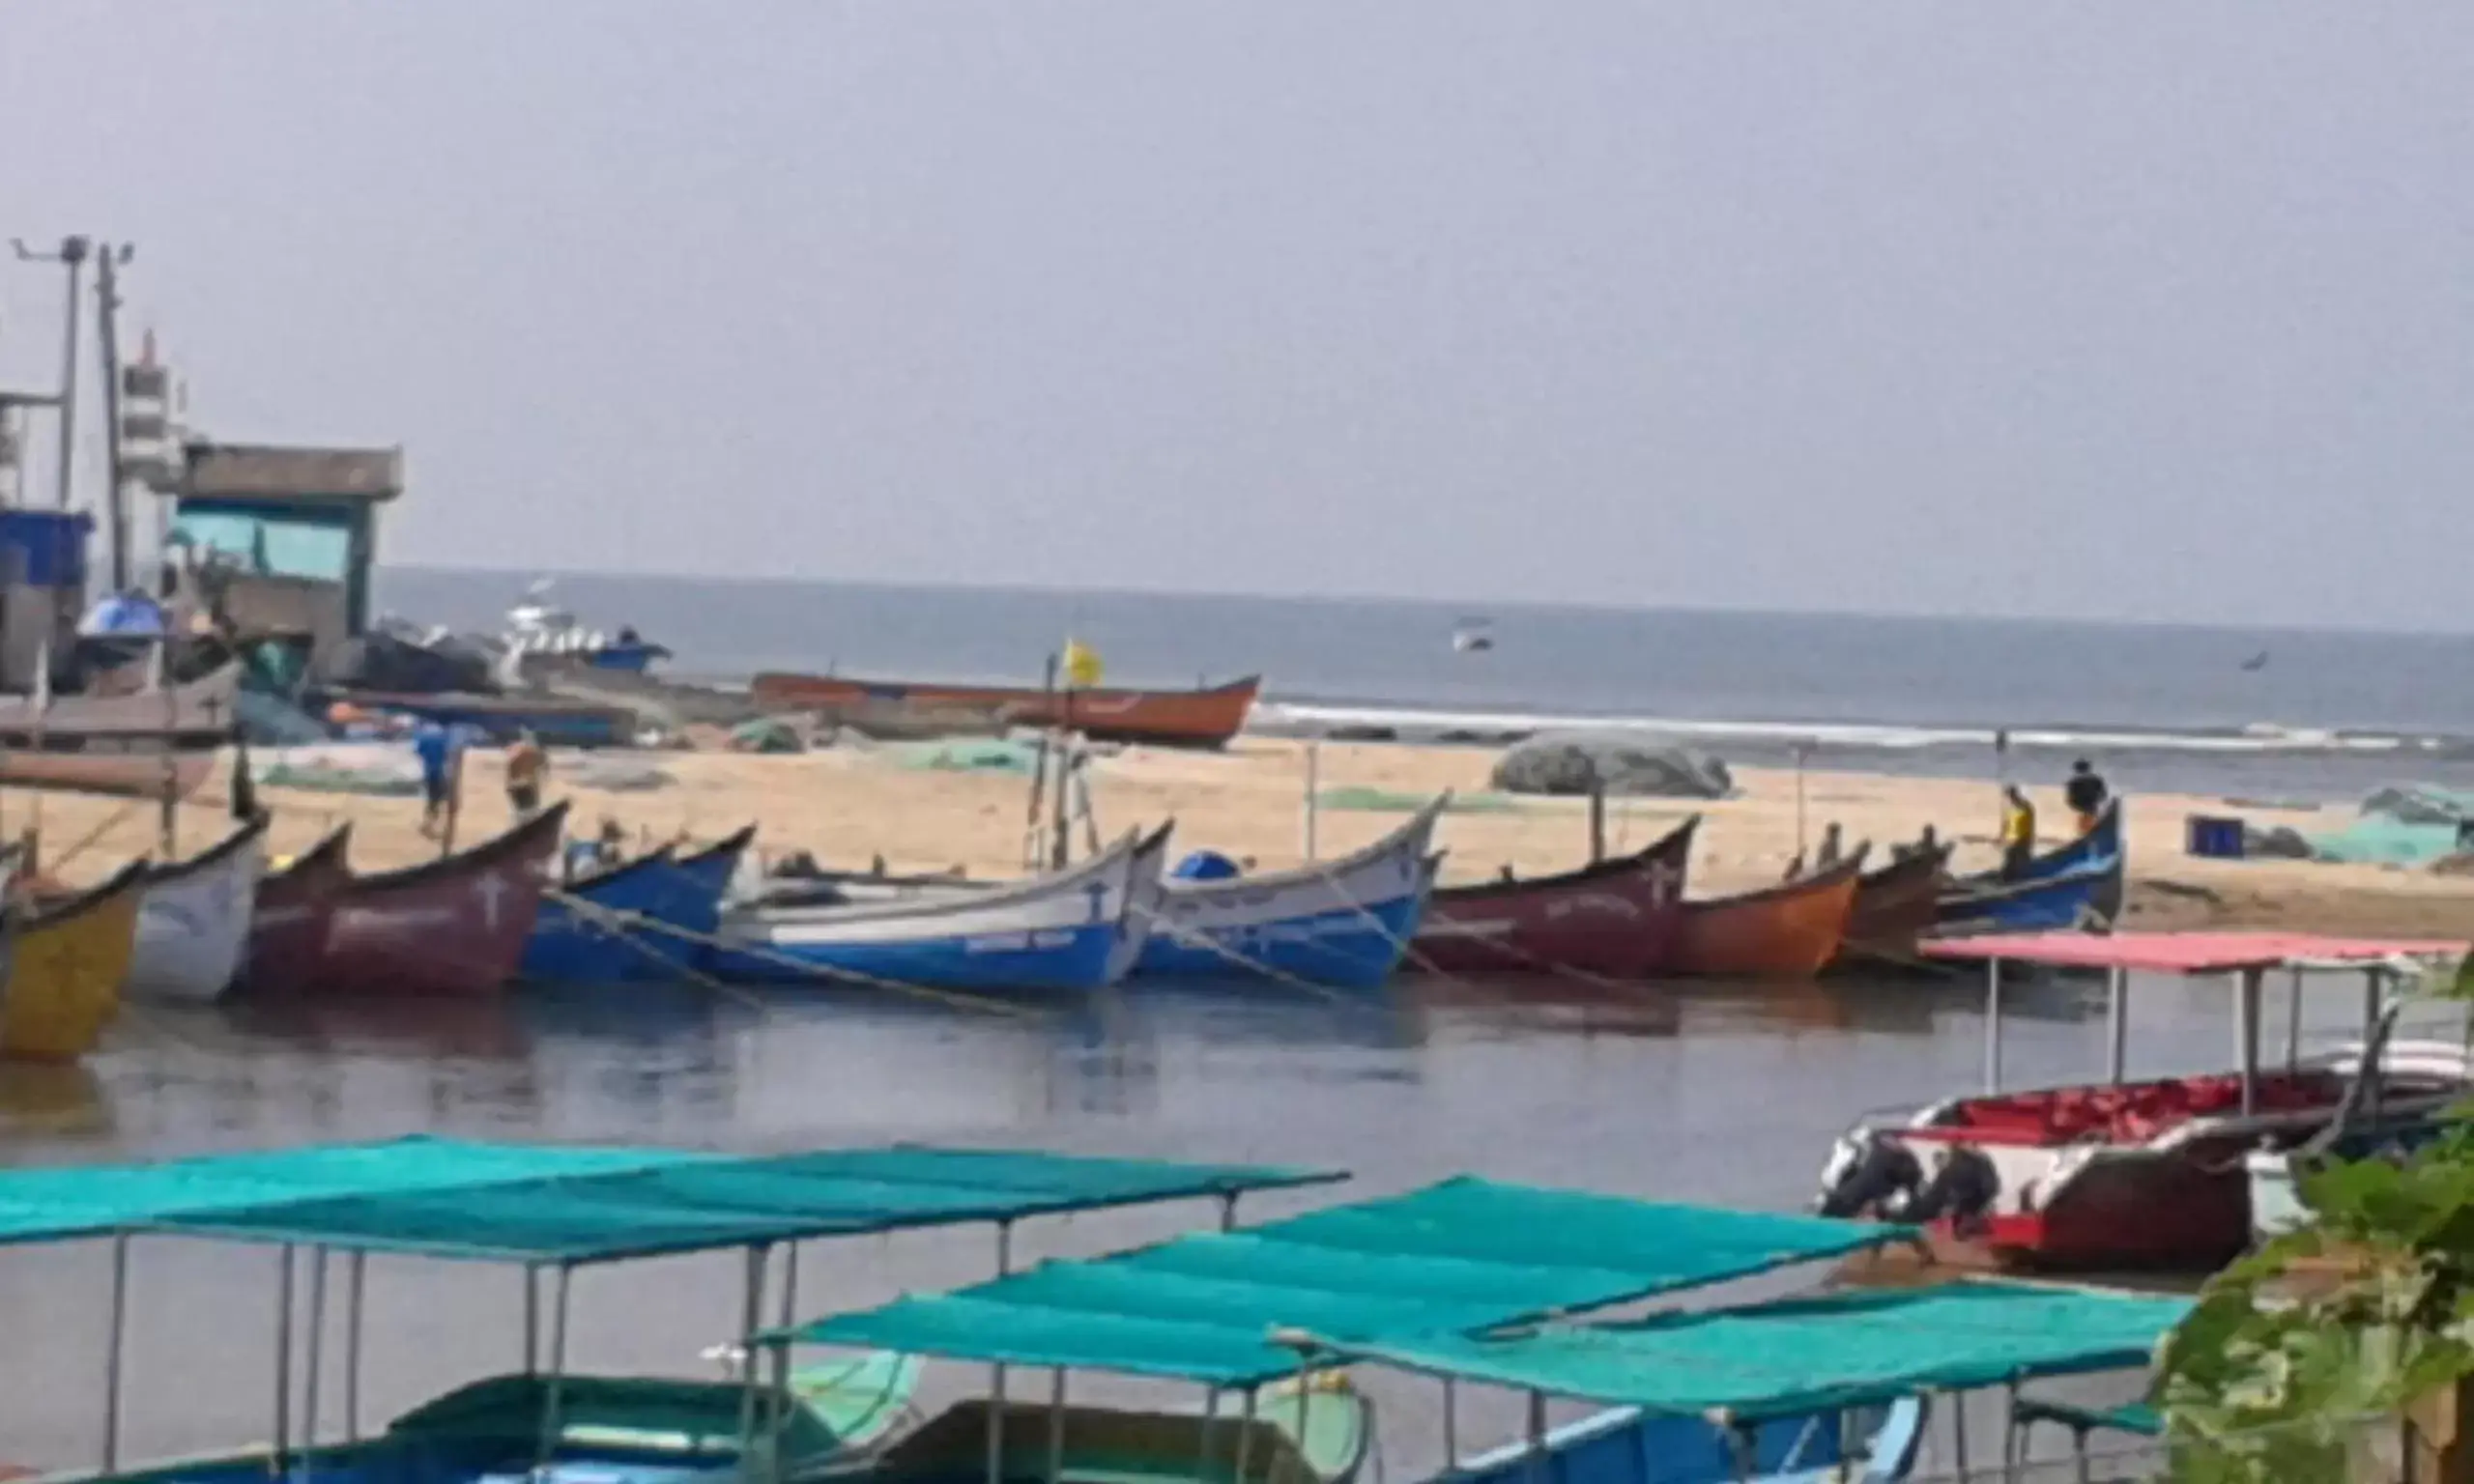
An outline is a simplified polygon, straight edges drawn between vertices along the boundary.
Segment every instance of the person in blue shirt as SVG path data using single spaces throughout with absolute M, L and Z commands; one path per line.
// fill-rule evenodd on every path
M 434 838 L 443 827 L 450 792 L 455 748 L 454 739 L 449 729 L 434 722 L 424 721 L 416 729 L 412 740 L 420 765 L 424 807 L 421 834 Z

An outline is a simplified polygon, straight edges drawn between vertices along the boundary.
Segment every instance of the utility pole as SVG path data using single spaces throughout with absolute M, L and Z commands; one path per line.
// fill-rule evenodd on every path
M 20 261 L 60 263 L 68 270 L 68 297 L 66 305 L 61 382 L 57 404 L 59 411 L 59 446 L 55 507 L 64 510 L 69 507 L 73 469 L 76 375 L 81 324 L 78 300 L 82 282 L 82 268 L 90 249 L 89 240 L 82 236 L 65 237 L 56 252 L 41 253 L 29 249 L 22 241 L 13 240 L 12 246 Z
M 110 531 L 112 592 L 127 592 L 129 582 L 129 536 L 126 506 L 127 485 L 123 447 L 124 435 L 121 418 L 122 378 L 117 332 L 117 312 L 120 307 L 115 270 L 132 258 L 133 248 L 125 243 L 116 246 L 108 242 L 101 243 L 96 254 L 99 336 L 104 381 L 107 463 L 106 517 Z

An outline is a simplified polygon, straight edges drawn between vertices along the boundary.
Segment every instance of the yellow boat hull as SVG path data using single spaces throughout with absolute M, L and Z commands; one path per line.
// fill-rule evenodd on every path
M 73 1061 L 93 1050 L 119 1011 L 121 986 L 129 969 L 145 875 L 142 866 L 133 865 L 99 888 L 30 917 L 7 934 L 6 981 L 0 981 L 0 1057 L 45 1061 Z

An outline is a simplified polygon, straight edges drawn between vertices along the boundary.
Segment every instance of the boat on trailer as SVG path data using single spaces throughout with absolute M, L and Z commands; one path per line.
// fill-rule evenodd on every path
M 1349 856 L 1281 871 L 1195 879 L 1170 877 L 1162 881 L 1147 939 L 1134 961 L 1134 975 L 1145 978 L 1219 978 L 1252 975 L 1345 988 L 1369 988 L 1388 981 L 1416 932 L 1435 874 L 1428 845 L 1445 801 L 1438 798 L 1392 833 Z
M 1669 971 L 1690 977 L 1807 978 L 1821 972 L 1839 952 L 1854 905 L 1866 849 L 1860 844 L 1850 855 L 1829 867 L 1769 888 L 1719 899 L 1686 901 Z
M 1439 887 L 1432 892 L 1406 962 L 1412 970 L 1456 974 L 1578 973 L 1626 980 L 1651 976 L 1670 963 L 1681 926 L 1691 844 L 1699 820 L 1697 815 L 1641 851 L 1555 875 Z
M 128 998 L 198 1004 L 219 1000 L 235 984 L 249 947 L 257 889 L 266 862 L 265 839 L 270 817 L 262 813 L 241 823 L 215 846 L 186 861 L 149 868 L 140 902 L 132 956 L 121 992 Z
M 421 1138 L 212 1156 L 146 1165 L 0 1172 L 0 1232 L 15 1243 L 108 1240 L 112 1250 L 97 1470 L 49 1477 L 83 1484 L 245 1484 L 273 1477 L 419 1480 L 419 1484 L 487 1484 L 524 1478 L 673 1484 L 687 1477 L 730 1478 L 779 1463 L 800 1479 L 863 1467 L 909 1418 L 917 1361 L 884 1354 L 792 1369 L 783 1350 L 768 1373 L 715 1380 L 570 1374 L 567 1365 L 571 1279 L 583 1268 L 705 1251 L 744 1254 L 743 1342 L 751 1341 L 770 1304 L 793 1302 L 802 1242 L 959 1225 L 994 1225 L 1001 1269 L 1016 1226 L 1028 1218 L 1182 1200 L 1212 1200 L 1228 1222 L 1243 1193 L 1335 1182 L 1338 1172 L 904 1146 L 743 1156 L 654 1149 L 482 1143 Z M 129 1464 L 122 1456 L 129 1272 L 140 1241 L 165 1237 L 279 1247 L 278 1309 L 306 1323 L 286 1325 L 275 1352 L 272 1441 L 176 1463 Z M 525 1268 L 523 1370 L 470 1383 L 365 1431 L 360 1388 L 369 1259 L 398 1256 Z M 340 1327 L 342 1395 L 321 1391 L 325 1340 Z
M 349 877 L 334 903 L 317 977 L 321 989 L 336 992 L 462 995 L 497 992 L 514 978 L 536 917 L 548 867 L 557 848 L 568 805 L 562 801 L 502 834 L 460 852 L 403 870 Z
M 2385 1045 L 2379 1031 L 2390 983 L 2429 958 L 2462 959 L 2464 942 L 2360 939 L 2271 932 L 2060 932 L 1958 939 L 1927 945 L 1931 956 L 1987 965 L 1985 1076 L 1981 1093 L 1944 1099 L 1905 1119 L 1867 1119 L 1836 1140 L 1824 1168 L 1816 1209 L 1827 1215 L 1874 1215 L 1925 1228 L 1935 1257 L 1958 1265 L 2052 1270 L 2211 1270 L 2243 1249 L 2253 1231 L 2245 1154 L 2304 1145 L 2343 1117 L 2368 1082 L 2378 1108 L 2391 1117 L 2433 1113 L 2462 1099 L 2469 1085 L 2464 1056 Z M 2101 1080 L 2009 1092 L 2001 1081 L 2001 990 L 2005 962 L 2106 970 L 2109 984 L 2109 1061 Z M 2232 1071 L 2133 1081 L 2126 1075 L 2128 975 L 2132 971 L 2231 976 L 2240 1064 Z M 2259 1046 L 2261 984 L 2272 969 L 2291 971 L 2297 1002 L 2305 972 L 2345 970 L 2365 976 L 2364 1049 L 2308 1060 L 2290 1029 L 2283 1067 L 2263 1066 Z
M 351 885 L 352 875 L 347 863 L 350 825 L 337 826 L 308 849 L 262 873 L 255 890 L 246 953 L 239 983 L 243 992 L 274 996 L 299 994 L 314 986 L 323 968 L 325 949 L 335 907 Z

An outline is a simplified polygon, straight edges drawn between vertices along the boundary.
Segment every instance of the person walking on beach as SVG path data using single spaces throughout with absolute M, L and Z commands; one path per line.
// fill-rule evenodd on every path
M 447 728 L 433 721 L 424 721 L 416 728 L 412 742 L 420 767 L 423 806 L 420 833 L 427 838 L 437 838 L 444 827 L 448 809 L 454 747 L 452 738 Z
M 518 822 L 530 818 L 539 810 L 547 764 L 546 755 L 533 732 L 528 728 L 521 730 L 507 751 L 505 760 L 505 789 L 513 816 Z
M 2108 785 L 2086 758 L 2074 761 L 2065 788 L 2065 801 L 2076 815 L 2079 832 L 2084 836 L 2093 831 L 2110 797 Z
M 1999 841 L 2003 854 L 2001 871 L 2002 878 L 2015 880 L 2021 876 L 2034 853 L 2036 822 L 2035 809 L 2020 788 L 2014 785 L 2005 789 Z

